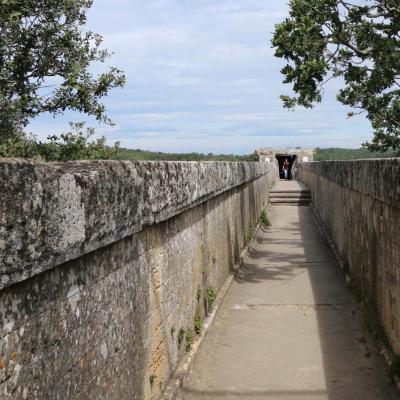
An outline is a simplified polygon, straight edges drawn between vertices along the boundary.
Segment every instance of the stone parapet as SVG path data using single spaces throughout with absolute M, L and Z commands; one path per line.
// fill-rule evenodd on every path
M 155 400 L 159 397 L 183 356 L 189 351 L 204 319 L 210 314 L 215 297 L 224 286 L 246 243 L 250 240 L 261 212 L 268 205 L 270 189 L 277 176 L 274 164 L 257 163 L 127 162 L 72 162 L 60 164 L 46 164 L 20 160 L 4 160 L 0 161 L 0 318 L 0 398 L 6 400 L 47 399 L 122 400 Z
M 393 158 L 389 159 L 376 159 L 360 160 L 338 161 L 327 161 L 302 163 L 300 167 L 302 171 L 307 171 L 311 173 L 325 178 L 339 185 L 366 195 L 393 206 L 400 208 L 400 158 Z
M 368 316 L 377 315 L 377 324 L 382 326 L 393 349 L 400 355 L 400 186 L 400 159 L 372 159 L 374 160 L 331 161 L 300 163 L 299 170 L 299 178 L 310 187 L 314 207 L 340 255 L 346 269 L 351 275 L 352 283 L 359 297 L 368 308 Z
M 0 159 L 0 256 L 0 289 L 33 276 L 55 266 L 117 241 L 140 230 L 145 226 L 164 221 L 218 194 L 272 172 L 274 167 L 265 164 L 257 163 L 198 162 L 140 162 L 118 161 L 87 161 L 47 164 L 17 159 Z

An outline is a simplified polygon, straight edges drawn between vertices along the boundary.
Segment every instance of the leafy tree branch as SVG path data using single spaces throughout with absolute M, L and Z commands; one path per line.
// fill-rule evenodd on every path
M 93 0 L 0 0 L 0 142 L 21 138 L 21 133 L 30 120 L 45 112 L 56 116 L 70 109 L 94 117 L 100 122 L 112 123 L 101 100 L 111 89 L 123 86 L 126 78 L 121 70 L 113 67 L 96 75 L 91 70 L 92 64 L 103 63 L 110 57 L 110 52 L 102 47 L 102 36 L 85 29 L 88 9 L 92 6 Z
M 361 0 L 357 1 L 333 0 L 290 0 L 290 16 L 276 26 L 272 43 L 277 57 L 283 58 L 288 62 L 281 71 L 284 76 L 284 82 L 292 85 L 295 96 L 282 96 L 285 107 L 292 108 L 296 106 L 311 107 L 322 99 L 324 85 L 329 79 L 343 77 L 344 87 L 339 92 L 337 97 L 340 102 L 359 111 L 348 113 L 349 117 L 365 112 L 366 117 L 370 120 L 375 132 L 372 142 L 365 144 L 372 150 L 385 151 L 392 148 L 400 155 L 400 9 L 398 0 Z

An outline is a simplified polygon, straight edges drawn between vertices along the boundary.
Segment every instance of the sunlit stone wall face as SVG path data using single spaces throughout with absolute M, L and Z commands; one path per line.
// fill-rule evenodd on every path
M 186 350 L 186 333 L 190 329 L 194 333 L 194 317 L 197 311 L 205 317 L 205 302 L 208 288 L 218 293 L 245 244 L 249 230 L 253 229 L 261 211 L 268 201 L 270 188 L 277 175 L 274 164 L 252 163 L 75 162 L 59 164 L 43 164 L 25 161 L 0 159 L 0 399 L 154 399 L 158 397 Z
M 340 161 L 327 161 L 301 164 L 299 170 L 300 179 L 310 187 L 315 208 L 338 250 L 356 285 L 357 294 L 363 299 L 369 309 L 370 314 L 376 313 L 394 350 L 400 355 L 400 159 L 381 159 L 375 160 Z

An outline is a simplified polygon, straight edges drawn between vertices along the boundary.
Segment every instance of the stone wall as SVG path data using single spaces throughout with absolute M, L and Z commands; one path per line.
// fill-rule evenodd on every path
M 381 159 L 379 160 L 332 161 L 300 164 L 299 175 L 301 180 L 310 187 L 314 206 L 350 273 L 357 292 L 372 312 L 376 313 L 390 343 L 396 353 L 400 355 L 400 159 Z
M 313 161 L 315 153 L 315 149 L 291 148 L 282 149 L 264 148 L 265 149 L 260 149 L 256 151 L 260 162 L 264 162 L 266 161 L 270 162 L 274 162 L 276 156 L 278 155 L 297 156 L 298 161 L 302 161 L 305 156 L 308 160 L 306 161 Z
M 194 315 L 204 317 L 207 311 L 207 291 L 217 293 L 227 277 L 268 199 L 270 187 L 276 177 L 274 164 L 252 163 L 74 162 L 59 164 L 43 164 L 20 160 L 0 159 L 0 399 L 154 399 L 158 397 L 188 346 L 194 330 Z

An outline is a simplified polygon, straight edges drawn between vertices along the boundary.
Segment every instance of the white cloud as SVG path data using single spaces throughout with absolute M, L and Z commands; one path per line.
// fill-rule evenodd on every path
M 278 95 L 290 92 L 289 87 L 284 87 L 280 73 L 283 63 L 273 56 L 270 40 L 274 25 L 286 16 L 287 6 L 283 1 L 269 2 L 261 0 L 203 0 L 193 1 L 171 0 L 95 0 L 89 15 L 88 24 L 91 29 L 103 35 L 105 46 L 115 53 L 109 63 L 125 70 L 128 80 L 124 90 L 114 90 L 105 101 L 109 114 L 116 123 L 114 128 L 102 127 L 99 132 L 107 134 L 110 142 L 118 140 L 126 147 L 171 151 L 235 152 L 246 153 L 259 147 L 295 145 L 316 146 L 358 146 L 372 135 L 369 123 L 363 119 L 345 120 L 347 109 L 336 102 L 335 93 L 342 83 L 330 81 L 326 94 L 326 100 L 314 110 L 297 110 L 291 113 L 283 109 Z M 31 125 L 33 131 L 44 137 L 53 132 L 65 130 L 68 119 L 83 120 L 81 115 L 68 113 L 62 118 L 41 117 Z

